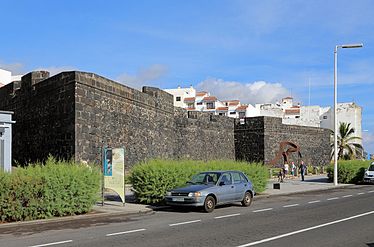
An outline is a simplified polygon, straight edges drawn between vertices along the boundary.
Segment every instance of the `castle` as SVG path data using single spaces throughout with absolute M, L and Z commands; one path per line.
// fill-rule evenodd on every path
M 215 159 L 232 159 L 262 162 L 267 164 L 278 154 L 280 142 L 289 141 L 299 146 L 304 160 L 313 165 L 324 165 L 330 162 L 330 131 L 323 128 L 283 125 L 280 119 L 269 117 L 246 118 L 242 121 L 224 116 L 184 110 L 173 105 L 173 96 L 162 90 L 151 87 L 143 87 L 142 92 L 95 74 L 76 71 L 63 72 L 50 77 L 48 71 L 34 71 L 23 76 L 21 81 L 15 81 L 0 88 L 0 110 L 14 112 L 13 118 L 16 122 L 13 127 L 13 159 L 21 163 L 45 159 L 50 154 L 57 157 L 79 161 L 100 163 L 102 148 L 106 146 L 111 147 L 125 147 L 127 168 L 139 162 L 154 158 L 179 159 L 183 158 L 204 160 Z

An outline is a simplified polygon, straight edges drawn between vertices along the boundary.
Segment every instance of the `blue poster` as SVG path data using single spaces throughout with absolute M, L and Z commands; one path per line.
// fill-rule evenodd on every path
M 112 176 L 113 172 L 113 160 L 112 149 L 108 148 L 105 148 L 104 153 L 104 176 Z

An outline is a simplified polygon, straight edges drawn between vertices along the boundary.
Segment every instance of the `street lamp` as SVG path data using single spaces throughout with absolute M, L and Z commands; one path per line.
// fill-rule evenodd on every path
M 351 44 L 339 45 L 335 46 L 334 53 L 334 185 L 337 186 L 338 184 L 338 178 L 337 173 L 338 175 L 337 168 L 338 157 L 337 148 L 337 124 L 338 126 L 337 119 L 337 54 L 338 48 L 362 48 L 364 44 L 360 43 L 362 44 Z

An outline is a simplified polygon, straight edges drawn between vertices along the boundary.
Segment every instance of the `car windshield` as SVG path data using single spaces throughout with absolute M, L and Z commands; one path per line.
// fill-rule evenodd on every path
M 220 173 L 212 172 L 203 172 L 205 173 L 200 173 L 194 176 L 193 177 L 188 183 L 193 184 L 216 184 L 220 175 Z
M 370 166 L 368 170 L 370 171 L 374 171 L 374 164 L 370 165 Z

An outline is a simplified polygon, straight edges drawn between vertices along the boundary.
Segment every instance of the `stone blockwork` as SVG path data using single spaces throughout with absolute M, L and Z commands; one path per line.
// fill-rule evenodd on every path
M 129 167 L 138 162 L 153 158 L 227 159 L 234 159 L 234 121 L 221 116 L 212 116 L 208 114 L 197 114 L 189 116 L 186 111 L 174 108 L 172 95 L 156 88 L 144 87 L 142 92 L 128 87 L 92 73 L 76 72 L 64 72 L 49 78 L 49 72 L 38 71 L 30 73 L 24 76 L 21 82 L 14 82 L 0 89 L 0 109 L 14 111 L 14 119 L 16 123 L 14 129 L 13 141 L 14 158 L 20 162 L 42 160 L 50 154 L 67 159 L 72 157 L 76 160 L 99 163 L 101 159 L 101 150 L 103 146 L 117 147 L 122 146 L 126 148 L 126 163 Z
M 30 161 L 42 160 L 50 154 L 56 156 L 63 158 L 71 158 L 75 151 L 74 138 L 74 74 L 68 72 L 62 73 L 56 76 L 49 78 L 49 73 L 45 71 L 36 71 L 28 74 L 22 77 L 22 81 L 8 84 L 0 89 L 0 109 L 14 111 L 13 119 L 18 122 L 13 126 L 13 158 L 17 161 L 22 163 Z
M 255 117 L 253 118 L 246 118 L 244 122 L 237 122 L 235 126 L 235 144 L 236 158 L 240 160 L 263 162 L 267 164 L 275 157 L 280 148 L 280 143 L 284 141 L 289 141 L 299 146 L 305 163 L 316 166 L 325 165 L 329 163 L 331 150 L 330 145 L 330 137 L 331 131 L 327 129 L 313 127 L 309 127 L 289 125 L 284 125 L 281 118 L 265 117 Z M 298 158 L 295 152 L 289 158 L 290 161 L 298 162 Z M 282 164 L 283 161 L 280 159 L 278 164 Z
M 157 88 L 144 87 L 142 92 L 123 85 L 95 74 L 75 71 L 61 73 L 52 77 L 46 71 L 37 71 L 25 75 L 20 82 L 14 82 L 0 88 L 0 110 L 14 111 L 13 119 L 16 123 L 13 130 L 13 159 L 22 163 L 30 161 L 43 160 L 50 154 L 60 158 L 99 163 L 101 159 L 101 151 L 104 146 L 117 147 L 124 147 L 126 151 L 126 163 L 129 169 L 135 163 L 154 158 L 184 158 L 204 160 L 217 159 L 233 159 L 263 162 L 267 163 L 276 155 L 281 141 L 291 141 L 300 146 L 305 160 L 308 164 L 319 165 L 327 164 L 329 159 L 329 131 L 325 129 L 285 125 L 281 124 L 281 119 L 266 117 L 246 118 L 244 124 L 236 123 L 234 119 L 200 112 L 189 112 L 173 106 L 173 96 Z
M 187 112 L 180 108 L 176 107 L 175 110 L 176 136 L 177 144 L 176 142 L 175 156 L 179 158 L 197 159 L 201 160 L 224 159 L 235 160 L 234 125 L 234 119 L 223 116 L 209 114 L 201 112 Z M 187 152 L 184 150 L 190 150 Z

